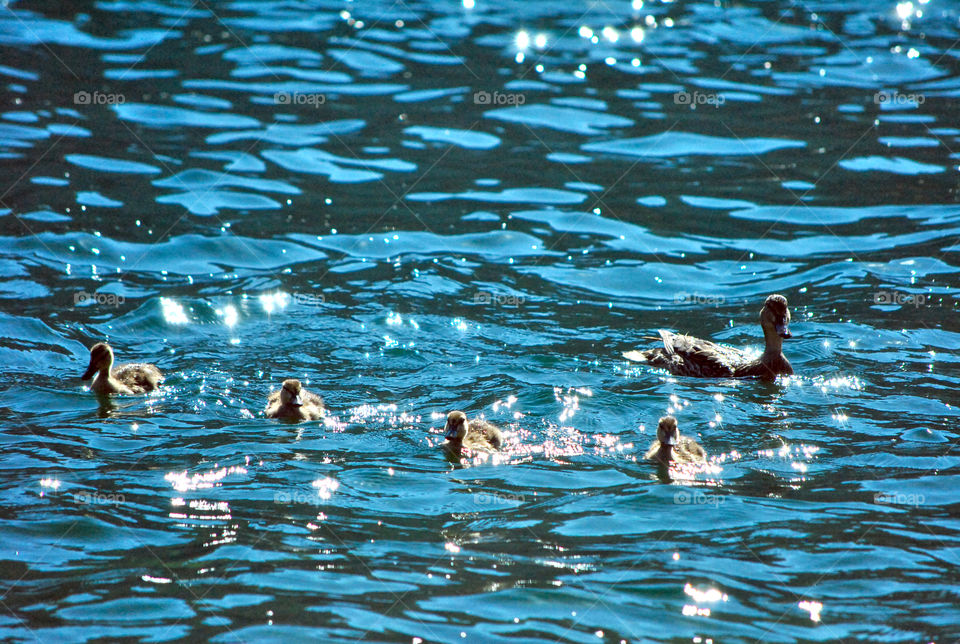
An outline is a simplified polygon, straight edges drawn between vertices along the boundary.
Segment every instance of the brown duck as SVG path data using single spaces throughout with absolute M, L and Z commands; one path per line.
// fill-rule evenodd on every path
M 160 387 L 163 377 L 158 368 L 154 364 L 138 363 L 124 364 L 114 368 L 114 354 L 112 348 L 106 343 L 96 343 L 90 350 L 90 359 L 87 370 L 81 377 L 82 380 L 87 380 L 96 375 L 89 389 L 100 395 L 117 394 L 139 394 L 152 391 Z
M 502 442 L 502 435 L 501 430 L 492 424 L 482 420 L 469 421 L 463 411 L 453 411 L 448 414 L 445 430 L 445 441 L 441 444 L 441 448 L 449 458 L 460 459 L 462 447 L 481 452 L 492 452 L 500 449 Z
M 789 330 L 790 314 L 786 297 L 778 294 L 768 296 L 760 313 L 760 324 L 765 338 L 765 350 L 759 358 L 750 360 L 743 351 L 691 336 L 673 333 L 665 330 L 659 331 L 663 346 L 647 350 L 625 352 L 623 357 L 634 361 L 647 362 L 651 365 L 664 368 L 676 375 L 710 378 L 725 377 L 756 377 L 772 379 L 781 374 L 788 375 L 793 373 L 792 367 L 782 352 L 782 340 L 793 337 Z
M 321 397 L 302 388 L 300 381 L 296 379 L 288 379 L 283 382 L 280 390 L 271 393 L 268 398 L 268 402 L 265 413 L 268 418 L 280 418 L 300 421 L 305 420 L 317 420 L 322 418 L 324 414 L 323 402 Z
M 665 465 L 672 463 L 705 463 L 707 455 L 701 446 L 691 438 L 680 435 L 676 418 L 672 416 L 666 416 L 659 419 L 657 434 L 657 439 L 653 442 L 645 455 L 645 459 L 654 459 Z

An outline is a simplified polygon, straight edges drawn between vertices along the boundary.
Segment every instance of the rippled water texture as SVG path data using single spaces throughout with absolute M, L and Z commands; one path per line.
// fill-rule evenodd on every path
M 22 641 L 134 640 L 621 641 L 955 641 L 960 640 L 958 366 L 960 5 L 942 0 L 579 2 L 516 1 L 402 2 L 103 0 L 83 3 L 9 2 L 0 7 L 0 441 L 0 535 L 0 638 Z M 775 383 L 678 378 L 620 357 L 666 327 L 759 352 L 762 299 L 776 291 L 791 301 L 793 338 L 784 347 L 798 375 Z M 121 360 L 155 362 L 168 376 L 162 393 L 99 402 L 80 380 L 93 342 L 111 342 Z M 504 452 L 450 464 L 439 453 L 445 416 L 453 408 L 498 423 L 506 433 Z M 643 456 L 666 412 L 712 456 L 707 468 L 658 472 Z M 294 425 L 264 418 L 265 397 L 291 376 L 327 400 L 327 419 Z

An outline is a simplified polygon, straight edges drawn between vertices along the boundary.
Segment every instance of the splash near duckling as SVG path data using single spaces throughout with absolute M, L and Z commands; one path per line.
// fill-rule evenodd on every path
M 623 356 L 629 360 L 648 363 L 654 366 L 663 368 L 675 375 L 708 378 L 719 378 L 723 377 L 775 379 L 779 375 L 793 375 L 793 368 L 782 352 L 783 340 L 793 337 L 788 327 L 791 318 L 786 297 L 778 293 L 768 296 L 760 312 L 759 321 L 764 335 L 765 349 L 759 357 L 752 359 L 742 350 L 724 346 L 702 339 L 665 330 L 658 331 L 663 346 L 647 350 L 625 352 Z
M 159 388 L 163 380 L 162 374 L 155 365 L 146 363 L 131 363 L 120 365 L 114 368 L 114 352 L 108 343 L 96 343 L 90 350 L 90 357 L 88 366 L 80 380 L 88 380 L 93 378 L 90 389 L 100 395 L 120 394 L 129 395 L 147 393 Z

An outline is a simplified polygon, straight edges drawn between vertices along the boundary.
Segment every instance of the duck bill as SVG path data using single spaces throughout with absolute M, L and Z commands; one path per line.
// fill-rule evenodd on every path
M 455 426 L 451 426 L 448 424 L 445 429 L 445 439 L 450 440 L 455 440 L 457 437 L 457 430 Z
M 290 404 L 294 406 L 299 407 L 303 406 L 303 401 L 300 395 L 298 394 L 291 399 Z
M 785 339 L 792 338 L 792 334 L 789 329 L 787 323 L 776 324 L 776 331 L 779 336 Z
M 668 435 L 664 441 L 664 444 L 672 447 L 678 444 L 678 435 Z
M 90 380 L 97 371 L 96 366 L 91 362 L 87 369 L 81 377 L 81 380 Z

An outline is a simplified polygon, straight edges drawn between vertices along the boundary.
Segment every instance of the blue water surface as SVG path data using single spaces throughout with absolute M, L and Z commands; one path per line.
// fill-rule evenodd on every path
M 543 1 L 213 2 L 103 0 L 84 3 L 9 2 L 0 7 L 0 466 L 0 637 L 13 641 L 210 640 L 629 642 L 960 641 L 960 436 L 958 127 L 960 7 L 945 0 L 547 2 Z M 794 337 L 784 345 L 797 376 L 772 382 L 685 379 L 622 359 L 621 352 L 651 346 L 662 327 L 760 351 L 759 308 L 774 291 L 790 299 Z M 92 343 L 107 340 L 122 361 L 153 361 L 167 374 L 161 393 L 99 401 L 80 380 Z M 501 425 L 507 440 L 502 454 L 450 464 L 439 453 L 446 413 L 457 408 Z M 694 472 L 662 472 L 642 458 L 666 412 L 711 455 L 711 465 Z M 265 397 L 291 376 L 326 399 L 327 419 L 290 425 L 264 418 Z

